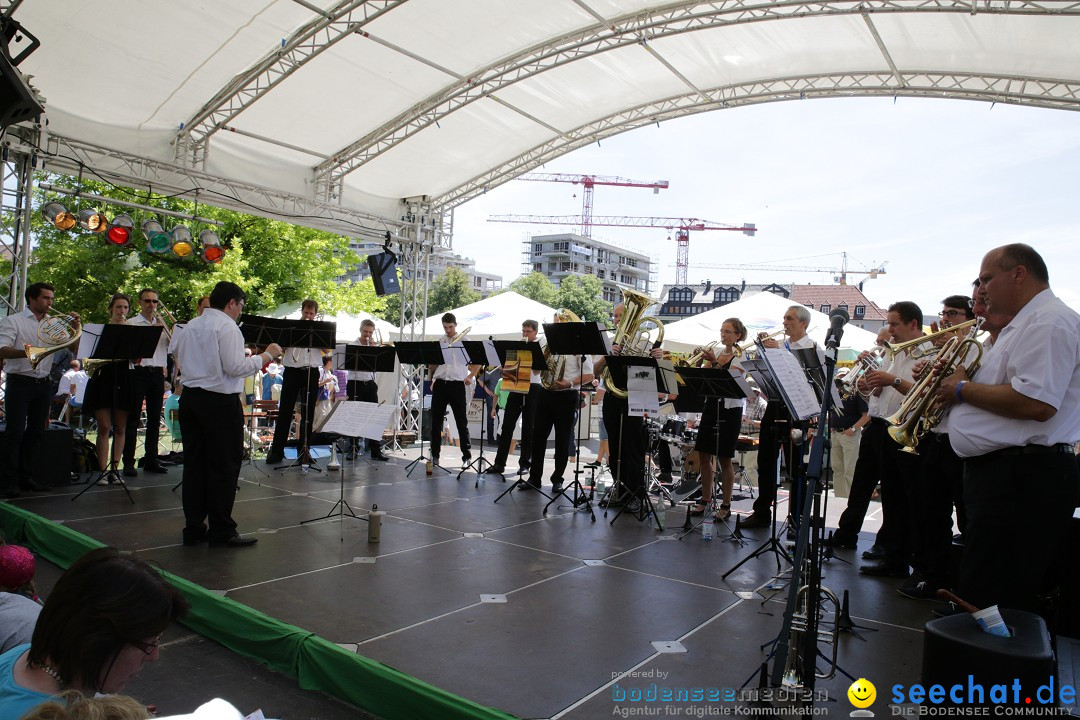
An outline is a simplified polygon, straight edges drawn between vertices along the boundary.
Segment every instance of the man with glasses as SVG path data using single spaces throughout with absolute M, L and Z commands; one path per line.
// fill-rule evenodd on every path
M 949 423 L 951 447 L 964 462 L 965 549 L 957 584 L 957 595 L 980 608 L 992 605 L 1027 610 L 1039 610 L 1038 592 L 1056 552 L 1062 551 L 1066 528 L 1080 498 L 1080 477 L 1073 447 L 1080 438 L 1080 317 L 1050 290 L 1047 264 L 1031 246 L 1013 243 L 992 250 L 982 258 L 977 296 L 986 301 L 989 313 L 1013 315 L 982 359 L 978 374 L 971 380 L 962 367 L 941 383 L 937 397 L 951 405 Z M 1021 532 L 1007 532 L 1021 506 L 1027 519 Z
M 143 468 L 150 473 L 167 473 L 158 458 L 158 446 L 161 416 L 164 399 L 165 374 L 167 370 L 168 338 L 162 331 L 153 356 L 136 362 L 132 370 L 136 407 L 140 409 L 145 398 L 146 418 L 144 442 Z M 144 288 L 139 295 L 139 313 L 127 321 L 128 325 L 143 326 L 164 326 L 157 311 L 160 303 L 156 290 Z M 129 413 L 123 454 L 123 474 L 130 477 L 137 476 L 135 455 L 140 412 Z
M 211 546 L 245 547 L 255 544 L 256 538 L 241 538 L 231 517 L 243 455 L 244 416 L 240 397 L 245 379 L 283 352 L 279 345 L 272 343 L 259 356 L 245 357 L 243 336 L 236 322 L 243 311 L 246 298 L 241 288 L 231 282 L 218 282 L 210 296 L 210 307 L 186 325 L 184 332 L 177 335 L 175 358 L 185 380 L 179 408 L 181 432 L 185 443 L 185 461 L 183 469 L 184 546 L 195 546 L 207 539 Z

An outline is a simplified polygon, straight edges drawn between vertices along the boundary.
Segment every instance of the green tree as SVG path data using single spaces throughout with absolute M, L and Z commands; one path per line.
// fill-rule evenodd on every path
M 81 231 L 59 231 L 36 216 L 29 282 L 47 281 L 57 286 L 57 308 L 79 312 L 88 322 L 105 321 L 107 301 L 117 291 L 135 294 L 143 288 L 154 288 L 180 321 L 192 317 L 198 296 L 207 294 L 219 280 L 236 282 L 248 293 L 247 310 L 254 313 L 308 297 L 316 298 L 327 315 L 340 311 L 378 311 L 383 305 L 370 280 L 363 283 L 339 283 L 336 279 L 354 270 L 361 261 L 345 237 L 266 219 L 169 198 L 160 198 L 100 183 L 82 181 L 84 191 L 221 221 L 224 225 L 215 229 L 227 251 L 221 264 L 203 264 L 197 257 L 177 258 L 170 253 L 152 254 L 145 251 L 145 240 L 136 228 L 134 243 L 125 249 L 111 246 L 100 236 Z M 124 211 L 139 225 L 147 219 L 159 219 L 167 229 L 183 221 L 142 212 L 103 207 L 110 217 Z M 57 199 L 77 212 L 78 200 L 57 194 L 46 199 Z M 73 187 L 77 182 L 67 177 L 48 177 L 52 184 Z M 196 237 L 202 228 L 186 222 Z
M 528 275 L 520 277 L 510 283 L 509 289 L 514 292 L 550 307 L 555 306 L 558 289 L 543 273 L 535 271 Z
M 603 283 L 598 277 L 591 275 L 565 277 L 561 282 L 556 295 L 556 307 L 569 309 L 576 313 L 583 321 L 608 322 L 612 304 L 603 299 Z
M 482 295 L 470 286 L 468 276 L 460 268 L 450 267 L 437 276 L 429 289 L 428 306 L 428 316 L 446 312 L 480 300 Z

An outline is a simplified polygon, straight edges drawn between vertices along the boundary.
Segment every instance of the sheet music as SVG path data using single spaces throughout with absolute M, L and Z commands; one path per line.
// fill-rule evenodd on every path
M 82 324 L 82 331 L 83 335 L 79 345 L 79 354 L 86 358 L 92 358 L 103 331 L 104 325 L 99 323 L 93 323 L 91 324 Z M 87 338 L 93 338 L 88 349 Z
M 775 378 L 785 393 L 789 412 L 797 419 L 804 420 L 818 415 L 820 411 L 820 404 L 806 376 L 804 369 L 792 353 L 783 348 L 770 348 L 765 350 Z
M 499 367 L 501 363 L 500 362 L 493 341 L 490 339 L 482 340 L 488 367 Z
M 748 382 L 748 377 L 741 373 L 732 372 L 730 374 L 732 378 L 740 388 L 746 398 L 754 398 L 755 391 Z
M 468 355 L 463 345 L 460 342 L 451 346 L 440 345 L 444 363 L 448 365 L 453 364 L 457 361 L 463 361 L 467 366 L 470 362 Z
M 321 425 L 314 427 L 315 432 L 335 433 L 347 437 L 360 437 L 381 440 L 384 431 L 399 408 L 398 404 L 376 403 L 360 401 L 340 401 L 335 403 Z
M 656 380 L 656 368 L 645 366 L 635 366 L 628 369 L 627 385 L 628 397 L 628 415 L 636 417 L 659 414 L 659 403 Z

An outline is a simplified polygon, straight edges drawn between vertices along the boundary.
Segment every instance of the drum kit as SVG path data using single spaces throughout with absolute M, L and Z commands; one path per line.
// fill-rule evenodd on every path
M 673 468 L 681 468 L 681 477 L 670 485 L 663 488 L 663 493 L 670 497 L 672 503 L 678 503 L 700 492 L 700 460 L 698 452 L 694 448 L 697 436 L 697 430 L 688 428 L 685 419 L 675 416 L 649 422 L 650 438 L 650 452 L 655 453 L 661 442 L 668 443 Z

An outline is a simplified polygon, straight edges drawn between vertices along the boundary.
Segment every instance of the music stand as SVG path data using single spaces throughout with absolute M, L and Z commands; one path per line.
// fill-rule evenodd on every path
M 605 359 L 614 379 L 622 375 L 627 378 L 626 388 L 629 393 L 629 380 L 637 368 L 655 368 L 656 394 L 677 394 L 677 382 L 671 362 L 650 357 L 610 355 Z M 658 531 L 662 532 L 664 528 L 656 514 L 651 497 L 644 485 L 644 473 L 640 512 L 635 516 L 640 522 L 651 515 L 655 518 Z M 622 461 L 620 456 L 619 461 L 619 475 L 611 489 L 613 496 L 623 490 L 621 479 Z M 620 455 L 622 454 L 625 440 L 622 436 L 622 430 L 620 426 Z M 611 525 L 624 513 L 625 506 L 612 518 Z M 643 417 L 648 420 L 648 412 L 644 412 Z M 636 441 L 643 441 L 640 437 Z
M 794 354 L 783 348 L 763 351 L 757 359 L 745 359 L 740 362 L 748 374 L 752 375 L 760 388 L 765 392 L 769 402 L 781 402 L 788 411 L 790 418 L 787 422 L 793 426 L 795 420 L 805 420 L 817 414 L 820 410 L 813 393 L 808 387 L 805 371 Z M 792 558 L 777 538 L 778 492 L 772 510 L 772 531 L 769 538 L 745 558 L 721 575 L 725 578 L 748 561 L 768 552 L 775 553 L 778 573 L 782 568 L 781 558 L 792 564 Z M 789 463 L 795 464 L 795 452 L 790 452 Z M 739 530 L 738 519 L 735 530 Z
M 439 365 L 444 364 L 441 344 L 437 341 L 399 341 L 393 348 L 402 364 L 420 366 L 422 370 L 422 379 L 421 388 L 427 383 L 427 366 L 432 365 Z M 406 466 L 406 473 L 408 477 L 421 461 L 431 462 L 433 466 L 442 470 L 448 474 L 453 474 L 450 470 L 433 462 L 431 458 L 424 455 L 424 438 L 422 418 L 423 400 L 421 396 L 421 420 L 419 424 L 420 430 L 420 455 Z
M 676 372 L 685 384 L 680 390 L 679 400 L 683 398 L 683 390 L 689 390 L 688 395 L 701 405 L 698 406 L 704 411 L 704 404 L 710 402 L 717 403 L 717 421 L 714 428 L 714 450 L 719 444 L 719 405 L 723 399 L 742 399 L 750 396 L 753 392 L 741 378 L 722 368 L 700 368 L 680 367 Z M 700 523 L 693 524 L 688 509 L 683 533 L 677 537 L 681 539 L 701 526 L 708 514 L 713 512 L 712 507 L 706 507 Z M 717 488 L 714 476 L 712 498 L 709 504 L 716 504 Z M 727 520 L 722 520 L 734 539 L 742 539 L 732 531 Z M 686 407 L 686 400 L 681 407 Z
M 473 341 L 463 340 L 461 343 L 468 357 L 468 364 L 484 367 L 493 363 L 491 361 L 498 359 L 493 347 L 489 357 L 487 344 L 492 341 L 477 340 Z M 480 478 L 484 471 L 484 463 L 493 464 L 484 457 L 484 446 L 486 419 L 482 411 L 480 421 L 480 442 L 478 456 L 463 467 L 457 475 L 458 481 L 464 473 L 472 467 L 477 474 L 474 486 L 478 487 Z M 467 404 L 472 403 L 475 398 L 467 398 Z M 479 378 L 475 377 L 474 382 L 478 382 Z M 474 383 L 474 393 L 476 388 Z
M 580 410 L 580 387 L 582 382 L 585 359 L 587 355 L 605 355 L 611 350 L 604 334 L 606 329 L 595 322 L 544 323 L 544 328 L 549 350 L 554 355 L 577 355 L 579 359 L 579 375 L 576 379 L 578 388 L 573 390 L 577 395 L 576 402 Z M 566 484 L 550 498 L 542 513 L 546 515 L 549 507 L 557 501 L 559 497 L 564 497 L 574 510 L 586 509 L 594 523 L 596 518 L 592 508 L 593 489 L 586 493 L 580 481 L 580 459 L 581 455 L 580 450 L 576 456 L 572 483 Z M 580 439 L 581 413 L 577 412 L 577 426 L 572 429 L 575 443 Z M 573 498 L 566 494 L 572 487 Z
M 528 351 L 532 358 L 531 367 L 541 367 L 537 362 L 543 358 L 543 349 L 540 343 L 536 341 L 531 342 L 520 340 L 507 341 L 495 340 L 493 343 L 500 367 L 506 367 L 508 352 L 513 351 L 519 355 Z M 524 391 L 506 388 L 505 375 L 503 381 L 503 390 L 513 393 L 526 396 L 526 401 L 531 389 L 531 372 L 529 379 L 530 383 Z M 505 473 L 492 473 L 499 474 L 505 483 Z M 518 445 L 524 448 L 524 437 Z M 524 411 L 531 411 L 526 404 Z M 510 435 L 513 435 L 513 428 L 510 428 Z M 523 421 L 523 433 L 525 427 Z M 491 473 L 490 468 L 487 472 Z
M 245 340 L 256 345 L 266 345 L 274 341 L 287 352 L 294 349 L 334 348 L 336 344 L 336 322 L 284 319 L 242 315 L 240 327 Z M 299 466 L 305 474 L 309 466 L 325 474 L 325 470 L 310 457 L 308 415 L 308 407 L 311 400 L 309 393 L 311 372 L 316 369 L 309 365 L 305 368 L 306 378 L 298 399 L 301 405 L 301 413 L 299 439 L 300 443 L 296 458 L 289 464 L 274 467 L 285 472 Z M 283 414 L 279 406 L 278 422 L 282 422 Z M 311 464 L 304 464 L 306 458 Z M 292 422 L 290 417 L 285 422 Z
M 393 372 L 395 364 L 395 350 L 394 346 L 362 345 L 350 343 L 344 345 L 344 357 L 341 363 L 341 368 L 348 371 L 373 373 L 380 372 Z M 384 437 L 380 435 L 377 439 L 381 446 Z M 378 470 L 377 466 L 371 463 L 367 464 Z M 358 448 L 356 454 L 359 455 Z
M 120 362 L 152 357 L 156 351 L 158 341 L 163 330 L 162 325 L 139 326 L 120 324 L 107 324 L 102 327 L 102 331 L 90 357 L 96 359 L 116 361 Z M 88 485 L 70 500 L 75 501 L 104 477 L 104 473 L 99 471 L 98 477 L 89 481 Z M 123 478 L 118 474 L 117 480 L 134 506 L 134 500 Z M 116 470 L 113 456 L 113 449 L 110 442 L 109 455 L 110 470 Z M 115 382 L 113 388 L 113 409 L 117 404 Z

